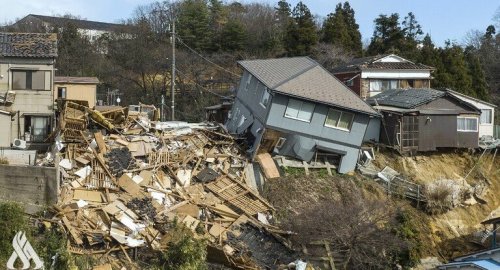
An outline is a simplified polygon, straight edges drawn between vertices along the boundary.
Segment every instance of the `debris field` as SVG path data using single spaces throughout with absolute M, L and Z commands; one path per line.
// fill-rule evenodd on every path
M 190 124 L 183 122 L 160 122 L 155 111 L 136 113 L 128 113 L 126 108 L 118 108 L 100 112 L 89 108 L 83 104 L 67 101 L 59 114 L 59 124 L 52 153 L 44 160 L 45 164 L 53 163 L 58 169 L 61 183 L 58 204 L 52 207 L 49 222 L 59 224 L 68 237 L 68 249 L 73 254 L 102 254 L 108 266 L 115 268 L 134 263 L 132 254 L 153 250 L 158 251 L 167 249 L 170 238 L 169 231 L 173 222 L 181 223 L 191 230 L 195 238 L 206 239 L 209 247 L 208 258 L 215 256 L 215 260 L 233 268 L 248 269 L 276 268 L 272 265 L 286 264 L 296 259 L 285 238 L 291 233 L 283 231 L 269 223 L 274 209 L 256 190 L 246 183 L 245 168 L 249 163 L 244 153 L 221 125 L 206 123 Z M 257 253 L 255 239 L 259 239 L 261 245 L 273 248 Z

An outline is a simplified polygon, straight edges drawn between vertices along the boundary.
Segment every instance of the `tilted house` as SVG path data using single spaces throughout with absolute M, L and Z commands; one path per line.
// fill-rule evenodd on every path
M 54 64 L 57 53 L 57 34 L 33 33 L 0 33 L 0 124 L 3 130 L 0 134 L 0 147 L 9 147 L 19 139 L 35 143 L 43 143 L 52 130 L 53 122 L 53 86 Z
M 388 89 L 431 88 L 431 74 L 434 68 L 429 66 L 413 62 L 393 54 L 383 55 L 360 58 L 356 58 L 346 64 L 336 67 L 332 72 L 337 78 L 348 86 L 362 98 L 365 99 L 376 95 Z
M 359 150 L 364 138 L 370 118 L 379 117 L 376 111 L 316 62 L 307 57 L 239 61 L 239 65 L 244 69 L 230 117 L 226 124 L 229 132 L 247 136 L 250 147 L 249 153 L 252 157 L 261 152 L 273 152 L 281 155 L 295 157 L 308 162 L 319 155 L 335 156 L 339 159 L 338 172 L 344 173 L 354 170 L 358 156 Z
M 401 152 L 433 151 L 439 148 L 478 148 L 478 133 L 480 110 L 473 105 L 460 99 L 446 91 L 431 89 L 393 89 L 384 92 L 369 99 L 369 103 L 382 114 L 382 126 L 380 130 L 380 142 L 394 147 Z

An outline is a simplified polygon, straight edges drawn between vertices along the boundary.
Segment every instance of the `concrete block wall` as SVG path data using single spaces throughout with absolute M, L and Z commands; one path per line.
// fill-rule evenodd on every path
M 43 209 L 57 202 L 58 187 L 57 172 L 56 168 L 48 167 L 13 165 L 0 165 L 0 201 L 12 201 L 17 202 L 24 206 L 27 213 L 34 213 Z

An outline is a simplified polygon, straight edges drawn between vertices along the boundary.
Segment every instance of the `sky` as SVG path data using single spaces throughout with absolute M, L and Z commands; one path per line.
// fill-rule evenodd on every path
M 351 0 L 349 1 L 355 12 L 356 21 L 360 26 L 363 41 L 367 42 L 372 35 L 374 26 L 373 20 L 381 14 L 399 13 L 402 19 L 408 12 L 412 11 L 423 28 L 424 33 L 429 33 L 436 44 L 442 46 L 446 39 L 462 43 L 467 32 L 471 30 L 479 30 L 484 31 L 488 25 L 493 24 L 492 17 L 499 11 L 500 0 Z M 154 0 L 51 0 L 0 0 L 0 24 L 3 25 L 25 16 L 29 13 L 49 16 L 69 13 L 90 20 L 109 22 L 116 22 L 131 17 L 137 6 L 155 2 Z M 313 14 L 324 17 L 329 13 L 334 11 L 336 5 L 340 1 L 332 0 L 303 0 Z M 274 6 L 278 0 L 257 0 L 257 2 L 264 2 Z M 294 7 L 299 0 L 287 0 Z M 242 0 L 246 3 L 253 1 L 247 0 Z

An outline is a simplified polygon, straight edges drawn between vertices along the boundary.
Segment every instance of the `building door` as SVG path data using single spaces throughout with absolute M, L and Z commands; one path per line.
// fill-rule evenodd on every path
M 48 136 L 50 129 L 50 117 L 46 116 L 33 116 L 25 115 L 25 140 L 35 142 L 43 142 Z
M 400 139 L 402 151 L 418 150 L 419 130 L 418 120 L 418 116 L 403 116 L 401 126 L 402 124 L 401 133 L 401 139 Z

